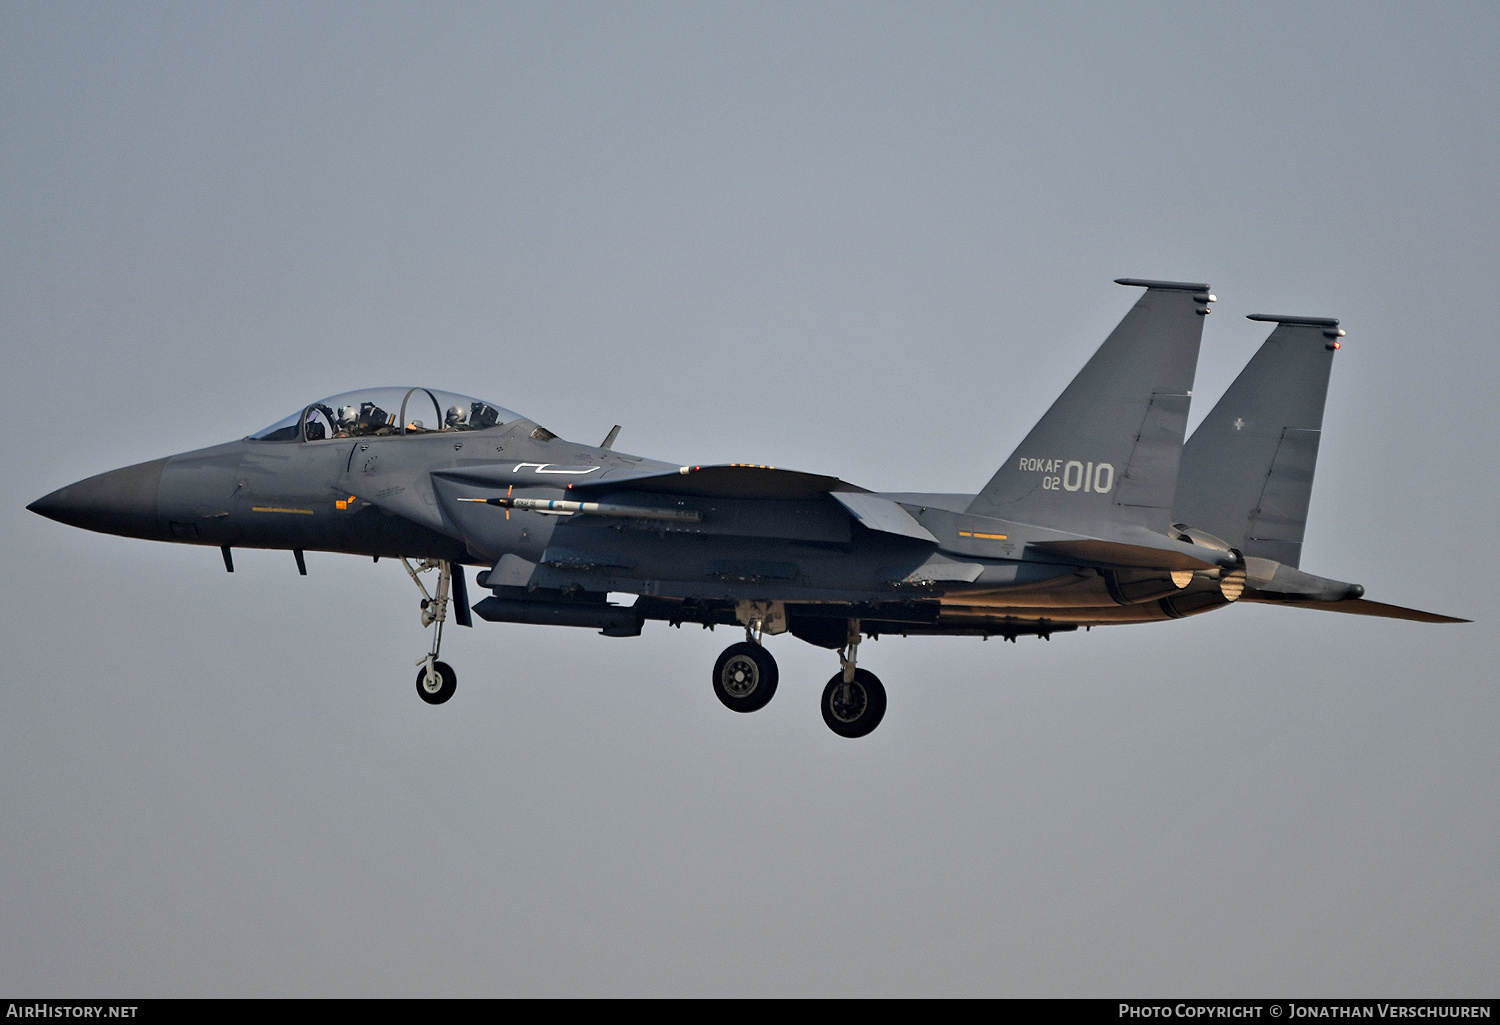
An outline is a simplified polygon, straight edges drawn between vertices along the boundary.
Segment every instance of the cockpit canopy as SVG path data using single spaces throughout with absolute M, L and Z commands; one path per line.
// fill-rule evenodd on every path
M 304 440 L 310 441 L 370 436 L 405 436 L 482 430 L 502 425 L 521 418 L 519 414 L 485 401 L 457 394 L 423 388 L 377 388 L 343 393 L 316 402 L 250 436 L 251 440 L 276 441 Z

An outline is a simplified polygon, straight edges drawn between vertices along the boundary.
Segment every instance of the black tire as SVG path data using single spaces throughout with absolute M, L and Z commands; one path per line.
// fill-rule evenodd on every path
M 440 686 L 434 690 L 430 690 L 425 686 L 427 673 L 425 664 L 420 668 L 416 680 L 416 689 L 419 696 L 427 703 L 437 705 L 448 701 L 456 692 L 456 673 L 446 662 L 438 661 L 433 664 L 440 681 Z
M 747 713 L 762 709 L 773 698 L 778 682 L 778 667 L 772 655 L 762 646 L 751 642 L 740 642 L 730 646 L 719 656 L 713 671 L 713 688 L 716 695 L 727 708 L 737 712 Z
M 842 670 L 832 677 L 823 692 L 821 704 L 824 721 L 834 733 L 847 738 L 856 738 L 868 735 L 881 723 L 887 707 L 886 691 L 877 676 L 865 669 L 856 669 L 854 679 L 845 694 Z

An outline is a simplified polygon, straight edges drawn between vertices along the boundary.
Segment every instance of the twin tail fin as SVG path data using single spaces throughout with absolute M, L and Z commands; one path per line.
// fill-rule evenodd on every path
M 1275 329 L 1194 433 L 1184 448 L 1172 522 L 1217 536 L 1248 557 L 1271 559 L 1291 567 L 1299 566 L 1333 356 L 1343 335 L 1336 319 L 1255 314 L 1248 319 L 1275 323 Z
M 1144 528 L 1164 535 L 1169 527 L 1204 319 L 1214 298 L 1206 284 L 1126 278 L 1116 283 L 1147 290 L 1006 462 L 967 507 L 969 513 L 1022 522 L 1094 537 L 1115 536 L 1124 528 Z

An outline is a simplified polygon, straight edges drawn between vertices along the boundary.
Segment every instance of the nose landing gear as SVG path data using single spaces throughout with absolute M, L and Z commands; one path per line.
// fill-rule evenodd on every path
M 430 652 L 414 664 L 421 667 L 416 679 L 416 692 L 425 702 L 435 705 L 448 701 L 456 691 L 456 672 L 446 663 L 438 660 L 444 624 L 448 613 L 450 584 L 453 577 L 452 565 L 447 561 L 427 559 L 414 568 L 403 556 L 402 564 L 423 595 L 421 603 L 421 619 L 424 627 L 435 626 Z M 429 594 L 418 574 L 435 568 L 440 570 L 435 597 Z
M 446 662 L 424 659 L 417 663 L 422 667 L 417 675 L 416 682 L 417 693 L 425 702 L 436 705 L 444 703 L 452 697 L 456 690 L 456 673 Z

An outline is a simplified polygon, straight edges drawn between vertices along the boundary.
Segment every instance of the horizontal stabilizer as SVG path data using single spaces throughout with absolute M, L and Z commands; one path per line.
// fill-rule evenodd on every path
M 1252 556 L 1246 558 L 1247 585 L 1267 600 L 1295 601 L 1299 600 L 1325 602 L 1361 597 L 1364 593 L 1363 586 L 1310 574 L 1274 561 Z
M 1468 623 L 1472 620 L 1453 617 L 1376 602 L 1361 598 L 1352 598 L 1336 601 L 1289 601 L 1273 598 L 1251 588 L 1247 588 L 1239 600 L 1243 601 L 1323 610 L 1351 614 L 1428 623 Z
M 600 494 L 615 490 L 722 498 L 769 499 L 793 500 L 814 498 L 829 492 L 869 492 L 834 477 L 749 464 L 722 464 L 705 466 L 685 466 L 673 471 L 634 474 L 572 482 L 567 488 L 574 493 Z
M 1208 293 L 1210 286 L 1205 283 L 1197 283 L 1157 280 L 1150 279 L 1122 278 L 1114 280 L 1116 284 L 1134 287 L 1142 287 L 1150 289 L 1156 289 Z
M 833 492 L 832 496 L 870 530 L 908 537 L 935 544 L 938 539 L 897 503 L 867 492 Z
M 1284 315 L 1262 314 L 1249 314 L 1246 318 L 1255 321 L 1283 324 L 1337 328 L 1340 320 L 1333 318 Z

